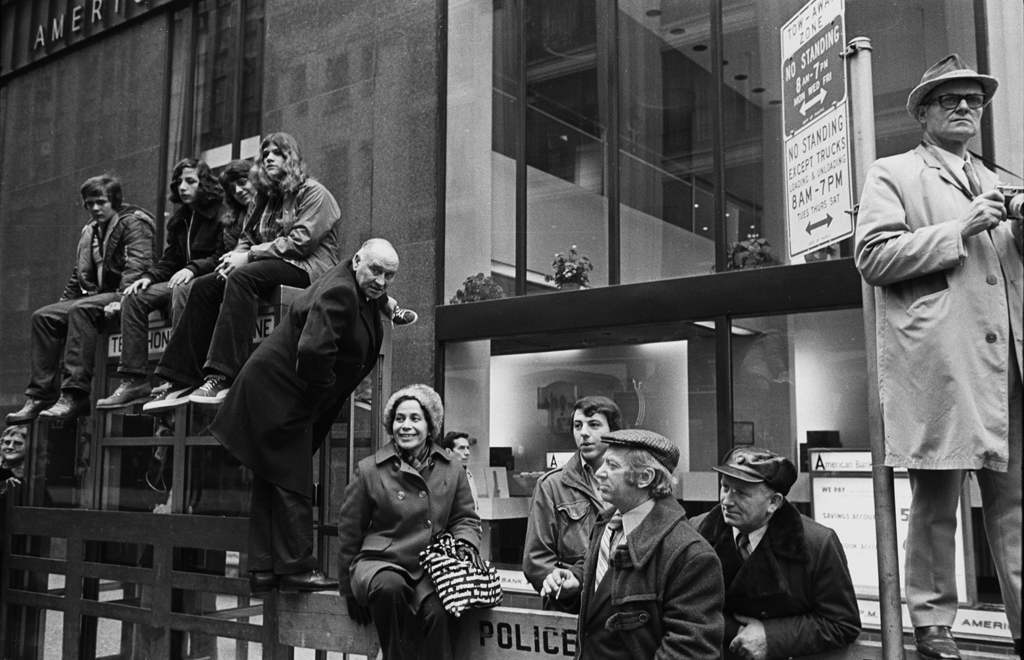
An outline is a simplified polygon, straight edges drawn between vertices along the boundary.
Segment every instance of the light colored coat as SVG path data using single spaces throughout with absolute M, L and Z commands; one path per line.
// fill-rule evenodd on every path
M 962 240 L 958 220 L 967 213 L 970 203 L 932 153 L 920 145 L 914 151 L 878 160 L 870 168 L 861 198 L 855 248 L 856 264 L 865 281 L 875 287 L 878 381 L 886 441 L 886 465 L 923 469 L 992 469 L 1005 472 L 1008 458 L 1008 375 L 1010 350 L 1015 350 L 1019 365 L 1022 357 L 1022 258 L 1008 222 Z M 995 175 L 974 161 L 984 191 L 994 188 Z

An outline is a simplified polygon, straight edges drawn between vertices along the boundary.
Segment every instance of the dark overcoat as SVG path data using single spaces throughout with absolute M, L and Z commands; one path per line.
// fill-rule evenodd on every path
M 431 450 L 427 468 L 421 473 L 400 459 L 392 442 L 358 463 L 356 476 L 347 487 L 339 514 L 338 531 L 339 590 L 344 595 L 354 595 L 360 603 L 366 604 L 368 586 L 373 576 L 382 569 L 396 570 L 416 584 L 415 603 L 419 602 L 435 589 L 418 562 L 418 555 L 438 533 L 448 532 L 478 548 L 481 538 L 481 526 L 465 471 L 449 452 L 435 445 Z
M 726 629 L 724 644 L 726 648 L 738 632 L 739 624 L 734 615 L 739 614 L 762 620 L 766 634 L 768 660 L 809 655 L 847 646 L 858 637 L 860 630 L 859 610 L 842 545 L 832 530 L 804 516 L 786 500 L 770 519 L 766 533 L 746 562 L 741 562 L 736 551 L 732 527 L 725 522 L 719 507 L 693 520 L 698 530 L 713 546 L 721 561 L 726 585 L 725 605 Z M 725 658 L 738 657 L 727 652 Z
M 211 432 L 221 444 L 259 477 L 288 490 L 308 496 L 312 494 L 312 455 L 325 437 L 346 399 L 375 365 L 382 339 L 381 313 L 387 297 L 369 301 L 357 285 L 350 261 L 331 268 L 297 297 L 272 334 L 261 343 L 247 361 L 233 383 L 210 428 Z
M 655 499 L 654 507 L 613 554 L 605 581 L 612 580 L 607 598 L 599 599 L 595 593 L 595 571 L 601 538 L 615 508 L 603 510 L 592 530 L 586 558 L 571 569 L 581 583 L 582 606 L 578 621 L 578 658 L 584 660 L 631 658 L 656 658 L 660 660 L 679 658 L 709 659 L 718 657 L 722 643 L 723 627 L 722 607 L 723 583 L 721 568 L 714 551 L 689 523 L 683 508 L 673 497 Z

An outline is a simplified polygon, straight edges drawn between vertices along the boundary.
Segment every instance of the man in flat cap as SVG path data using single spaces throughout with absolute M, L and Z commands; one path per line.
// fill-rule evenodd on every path
M 607 447 L 603 461 L 595 476 L 604 501 L 611 505 L 600 514 L 591 533 L 586 556 L 571 568 L 555 568 L 542 584 L 542 596 L 561 592 L 564 597 L 580 596 L 581 606 L 577 626 L 579 644 L 576 657 L 585 660 L 629 658 L 717 658 L 722 641 L 723 622 L 722 611 L 723 585 L 720 564 L 711 547 L 691 526 L 680 503 L 672 496 L 680 450 L 669 439 L 650 431 L 633 429 L 612 431 L 601 436 Z
M 961 658 L 950 631 L 957 609 L 955 554 L 956 511 L 966 471 L 974 472 L 981 490 L 984 520 L 1012 634 L 1019 653 L 1021 633 L 1021 545 L 1022 339 L 1024 332 L 1024 274 L 1021 219 L 1007 221 L 1003 195 L 996 188 L 997 177 L 968 152 L 969 141 L 978 133 L 982 114 L 999 84 L 994 77 L 977 73 L 952 54 L 930 67 L 908 97 L 907 110 L 923 129 L 922 143 L 910 152 L 877 160 L 868 172 L 860 204 L 855 247 L 856 264 L 866 282 L 872 286 L 876 319 L 878 384 L 888 466 L 907 468 L 912 492 L 906 548 L 906 596 L 919 654 L 931 658 Z
M 843 547 L 833 531 L 802 515 L 785 497 L 798 476 L 791 460 L 764 449 L 740 446 L 729 453 L 723 464 L 713 469 L 720 473 L 719 507 L 693 520 L 699 532 L 711 543 L 722 564 L 725 586 L 725 629 L 723 658 L 759 660 L 809 655 L 850 645 L 860 633 L 859 611 Z

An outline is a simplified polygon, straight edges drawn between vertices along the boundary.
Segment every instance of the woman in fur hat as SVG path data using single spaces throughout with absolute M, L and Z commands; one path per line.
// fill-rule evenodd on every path
M 396 391 L 387 402 L 382 421 L 392 441 L 359 463 L 356 476 L 346 489 L 338 526 L 339 543 L 339 590 L 346 598 L 350 616 L 359 623 L 374 622 L 385 658 L 452 658 L 448 616 L 437 596 L 432 583 L 419 564 L 418 556 L 438 533 L 449 532 L 459 543 L 478 547 L 482 534 L 467 477 L 459 462 L 437 442 L 443 422 L 443 408 L 440 397 L 432 388 L 417 383 Z

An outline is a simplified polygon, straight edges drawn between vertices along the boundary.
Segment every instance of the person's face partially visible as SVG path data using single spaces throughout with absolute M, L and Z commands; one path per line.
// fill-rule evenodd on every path
M 184 167 L 181 172 L 180 181 L 178 187 L 178 194 L 183 204 L 193 204 L 197 198 L 199 186 L 199 180 L 196 168 Z
M 422 447 L 426 441 L 429 431 L 429 424 L 419 402 L 414 399 L 405 399 L 396 407 L 392 430 L 395 441 L 402 450 L 409 451 L 415 451 Z
M 471 453 L 469 439 L 467 438 L 461 437 L 453 440 L 453 453 L 459 458 L 463 465 L 467 465 L 469 461 Z
M 105 223 L 115 214 L 115 210 L 112 205 L 109 199 L 106 195 L 91 195 L 83 199 L 83 207 L 89 212 L 92 219 L 100 223 Z
M 270 174 L 276 174 L 281 171 L 285 160 L 284 154 L 277 145 L 270 143 L 263 148 L 261 155 L 261 160 L 266 171 Z
M 353 261 L 353 265 L 357 284 L 368 298 L 375 299 L 383 296 L 397 273 L 398 267 L 398 261 L 386 255 L 377 254 L 371 250 L 364 254 L 358 253 Z
M 9 465 L 21 463 L 24 458 L 25 454 L 26 439 L 28 437 L 23 429 L 15 427 L 10 427 L 5 430 L 0 438 L 0 460 Z
M 255 196 L 255 189 L 253 185 L 247 177 L 242 177 L 233 183 L 230 193 L 236 202 L 244 207 L 251 203 Z
M 604 413 L 597 412 L 592 415 L 587 415 L 581 410 L 576 409 L 573 413 L 572 419 L 574 440 L 583 460 L 595 468 L 599 466 L 607 446 L 601 439 L 602 435 L 610 432 L 610 428 L 606 417 Z
M 731 526 L 748 533 L 757 529 L 766 524 L 771 516 L 781 503 L 782 496 L 776 493 L 763 483 L 751 483 L 722 474 L 720 478 L 720 492 L 719 499 L 724 521 Z
M 947 95 L 961 96 L 982 94 L 982 88 L 979 82 L 967 80 L 954 80 L 939 86 L 929 94 L 929 99 L 924 104 L 919 117 L 923 121 L 925 134 L 933 140 L 937 145 L 954 153 L 976 135 L 979 129 L 983 108 L 971 109 L 965 100 L 961 99 L 958 105 L 952 109 L 944 109 L 937 100 L 940 96 Z

